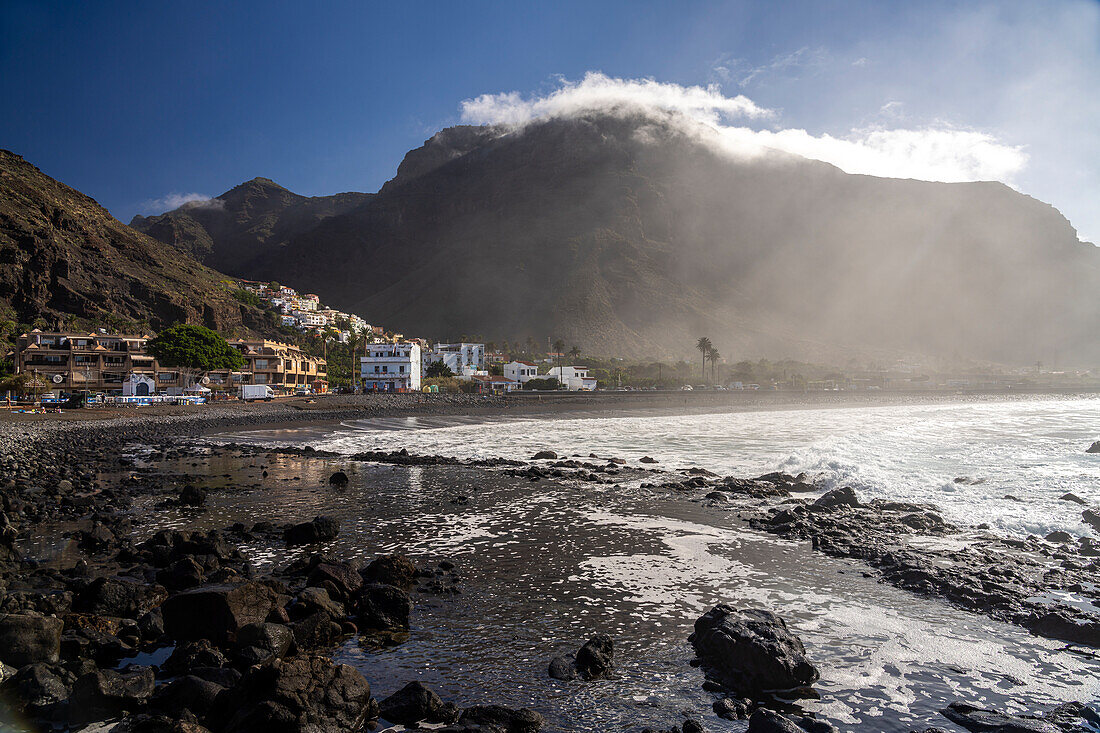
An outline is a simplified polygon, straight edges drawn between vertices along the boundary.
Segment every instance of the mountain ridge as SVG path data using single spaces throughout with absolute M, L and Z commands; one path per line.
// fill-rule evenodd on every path
M 1096 289 L 1100 287 L 1100 250 L 1082 242 L 1057 209 L 997 182 L 941 183 L 846 174 L 835 166 L 773 151 L 745 154 L 723 148 L 669 115 L 595 113 L 533 122 L 520 129 L 458 127 L 442 131 L 405 156 L 396 176 L 369 199 L 287 238 L 274 257 L 258 257 L 241 267 L 258 279 L 288 279 L 346 310 L 358 311 L 399 331 L 452 338 L 471 333 L 490 339 L 559 336 L 589 352 L 652 359 L 688 354 L 695 336 L 705 332 L 728 354 L 777 355 L 835 360 L 868 353 L 925 354 L 1019 364 L 1058 358 L 1089 362 L 1100 358 L 1091 330 L 1097 319 Z
M 156 329 L 180 321 L 205 325 L 223 332 L 244 334 L 265 325 L 261 311 L 237 302 L 221 283 L 224 276 L 203 266 L 181 252 L 120 223 L 90 197 L 50 177 L 15 153 L 0 149 L 0 303 L 13 320 L 30 323 L 39 318 L 63 320 L 71 316 L 93 320 L 143 322 Z

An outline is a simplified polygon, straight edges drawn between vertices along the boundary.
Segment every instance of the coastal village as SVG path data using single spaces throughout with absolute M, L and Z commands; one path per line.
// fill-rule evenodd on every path
M 206 371 L 191 381 L 186 371 L 160 363 L 145 347 L 154 334 L 119 334 L 102 328 L 92 333 L 34 328 L 19 335 L 10 354 L 16 374 L 24 374 L 40 394 L 91 393 L 112 399 L 142 403 L 159 397 L 203 401 L 208 398 L 238 396 L 245 399 L 268 399 L 281 396 L 325 394 L 331 390 L 327 358 L 307 353 L 298 345 L 265 338 L 230 338 L 227 343 L 245 359 L 243 368 Z M 357 341 L 357 379 L 344 388 L 373 392 L 438 392 L 440 378 L 465 383 L 464 391 L 484 394 L 512 392 L 535 380 L 553 380 L 553 386 L 571 390 L 595 390 L 597 381 L 584 366 L 532 362 L 507 359 L 503 353 L 486 350 L 486 344 L 469 342 L 431 344 L 428 340 L 385 331 L 381 326 L 373 326 L 359 315 L 325 307 L 316 294 L 301 294 L 291 286 L 240 280 L 233 285 L 278 313 L 281 326 L 342 344 Z
M 551 350 L 535 355 L 530 344 L 518 355 L 486 343 L 470 341 L 444 343 L 388 331 L 356 314 L 326 307 L 315 293 L 301 293 L 285 284 L 240 280 L 225 284 L 235 292 L 275 314 L 282 331 L 319 341 L 327 354 L 329 344 L 341 344 L 352 360 L 349 378 L 336 385 L 329 377 L 329 359 L 287 341 L 262 337 L 228 339 L 228 344 L 242 356 L 244 365 L 236 369 L 214 369 L 195 375 L 158 361 L 146 348 L 153 333 L 128 334 L 101 328 L 91 332 L 36 327 L 18 335 L 7 357 L 34 400 L 57 401 L 81 392 L 90 400 L 142 404 L 158 401 L 202 401 L 237 398 L 249 400 L 325 394 L 333 390 L 392 393 L 458 391 L 476 394 L 505 394 L 525 389 L 581 391 L 636 388 L 608 383 L 606 368 L 601 380 L 590 365 L 563 362 L 579 353 Z M 713 369 L 707 380 L 704 359 L 703 384 L 691 385 L 692 368 L 681 361 L 679 373 L 687 367 L 687 383 L 673 389 L 761 390 L 791 389 L 822 391 L 896 389 L 1009 389 L 1046 384 L 1063 385 L 1096 379 L 1092 375 L 1037 369 L 992 375 L 954 374 L 931 380 L 920 372 L 920 366 L 901 363 L 889 369 L 850 374 L 824 372 L 805 378 L 798 370 L 802 365 L 769 372 L 748 361 L 729 366 L 724 378 Z M 651 390 L 661 383 L 660 364 L 649 382 Z

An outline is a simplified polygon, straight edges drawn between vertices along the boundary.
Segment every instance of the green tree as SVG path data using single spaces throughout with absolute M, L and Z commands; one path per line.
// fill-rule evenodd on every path
M 223 337 L 213 330 L 201 326 L 185 324 L 176 324 L 161 332 L 147 343 L 147 351 L 158 359 L 160 365 L 179 369 L 184 377 L 182 386 L 186 387 L 190 379 L 199 373 L 222 369 L 239 369 L 245 366 L 246 360 L 237 350 L 233 349 Z
M 702 363 L 701 379 L 705 381 L 705 370 L 709 351 L 713 348 L 713 344 L 709 338 L 704 336 L 698 339 L 695 348 L 701 352 L 703 362 Z
M 441 360 L 430 363 L 426 371 L 426 376 L 429 378 L 442 378 L 455 376 L 452 370 Z
M 582 354 L 581 350 L 575 344 L 569 351 L 570 357 L 575 360 Z

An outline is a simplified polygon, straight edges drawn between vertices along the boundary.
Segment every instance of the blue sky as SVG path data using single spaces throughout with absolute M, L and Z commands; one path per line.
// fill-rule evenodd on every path
M 712 101 L 688 111 L 726 128 L 768 136 L 764 141 L 834 162 L 847 170 L 938 179 L 998 178 L 1061 209 L 1086 239 L 1100 242 L 1100 3 L 1089 1 L 997 3 L 797 2 L 315 3 L 5 2 L 0 19 L 0 144 L 96 199 L 125 222 L 135 213 L 155 213 L 185 195 L 212 196 L 255 176 L 267 176 L 297 192 L 312 195 L 349 190 L 374 191 L 393 174 L 403 154 L 446 125 L 552 111 L 565 95 L 573 102 L 604 93 L 639 94 L 644 101 L 691 98 L 693 86 Z M 727 102 L 744 96 L 760 115 L 731 114 Z

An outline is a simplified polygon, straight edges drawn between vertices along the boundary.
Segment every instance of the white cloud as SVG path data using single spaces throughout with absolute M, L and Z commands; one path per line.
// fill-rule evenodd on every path
M 144 215 L 155 215 L 179 208 L 186 205 L 199 208 L 222 208 L 224 204 L 220 199 L 197 193 L 177 193 L 173 192 L 157 199 L 146 200 L 142 205 L 141 210 Z
M 773 149 L 830 163 L 850 173 L 951 182 L 979 180 L 1009 181 L 1026 166 L 1028 157 L 1021 147 L 1004 144 L 988 133 L 941 125 L 916 129 L 887 129 L 882 127 L 855 129 L 840 137 L 827 134 L 814 135 L 803 129 L 755 129 L 744 125 L 746 120 L 762 120 L 776 115 L 742 95 L 727 98 L 718 86 L 684 86 L 647 79 L 625 80 L 590 71 L 580 83 L 561 80 L 558 88 L 543 96 L 524 96 L 517 92 L 484 95 L 462 102 L 462 116 L 465 122 L 519 127 L 537 119 L 571 116 L 586 112 L 627 113 L 641 111 L 663 111 L 684 122 L 685 131 L 711 141 L 727 152 L 742 157 L 754 157 Z
M 517 92 L 482 95 L 462 102 L 462 116 L 465 121 L 480 124 L 520 125 L 537 118 L 570 116 L 586 110 L 620 108 L 656 108 L 679 112 L 714 125 L 732 118 L 759 118 L 771 116 L 772 111 L 759 107 L 745 96 L 725 97 L 717 85 L 687 86 L 658 82 L 652 79 L 628 80 L 613 78 L 597 72 L 588 72 L 580 83 L 561 79 L 559 88 L 542 97 L 524 97 Z

